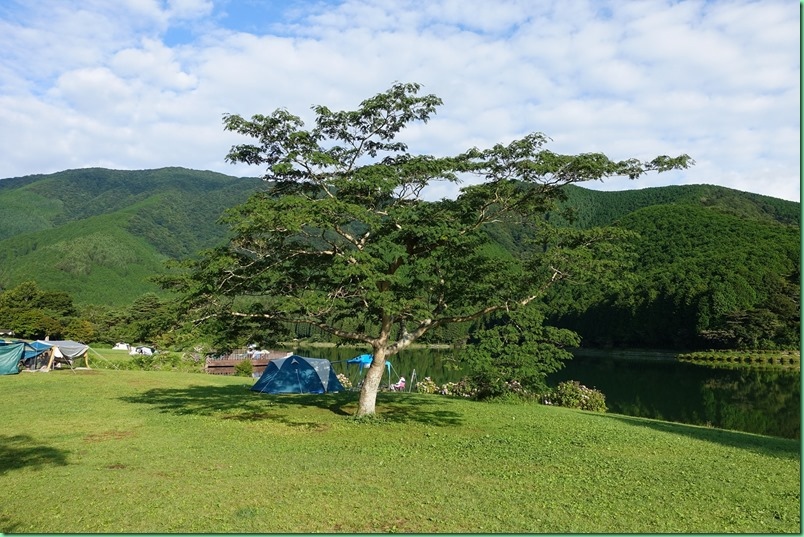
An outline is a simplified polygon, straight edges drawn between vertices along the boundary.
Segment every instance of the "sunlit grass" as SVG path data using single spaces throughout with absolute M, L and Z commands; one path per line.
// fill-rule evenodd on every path
M 380 419 L 355 421 L 356 393 L 315 396 L 265 396 L 247 391 L 251 379 L 167 372 L 93 371 L 34 373 L 0 377 L 0 403 L 7 409 L 0 435 L 0 489 L 7 492 L 0 506 L 0 532 L 261 532 L 796 532 L 800 529 L 800 456 L 796 441 L 612 415 L 604 415 L 529 404 L 492 404 L 416 394 L 381 393 L 378 402 Z

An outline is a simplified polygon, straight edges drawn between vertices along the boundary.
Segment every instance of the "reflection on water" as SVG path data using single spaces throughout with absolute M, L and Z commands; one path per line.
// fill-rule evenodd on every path
M 800 433 L 800 372 L 778 369 L 739 368 L 728 369 L 664 360 L 631 358 L 623 359 L 616 356 L 591 356 L 577 355 L 563 370 L 547 378 L 552 385 L 571 378 L 601 390 L 606 396 L 607 404 L 611 412 L 635 416 L 730 429 L 789 438 L 798 438 Z
M 625 355 L 599 352 L 592 354 L 578 354 L 560 371 L 548 376 L 548 384 L 554 386 L 564 380 L 577 380 L 604 393 L 610 412 L 634 416 L 716 427 L 789 438 L 798 438 L 800 434 L 800 371 L 746 368 L 725 369 L 680 362 L 651 353 Z M 409 380 L 414 369 L 419 380 L 429 376 L 438 384 L 459 380 L 463 374 L 453 350 L 413 349 L 392 357 L 391 383 L 403 376 Z M 345 360 L 367 351 L 345 348 L 299 349 L 299 354 L 330 359 L 334 362 L 336 371 L 345 373 L 352 379 L 359 379 L 359 370 L 354 366 L 347 366 Z

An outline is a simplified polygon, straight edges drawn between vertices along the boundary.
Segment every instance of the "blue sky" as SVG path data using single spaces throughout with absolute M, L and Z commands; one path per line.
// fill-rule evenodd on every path
M 222 130 L 223 113 L 256 114 L 285 108 L 309 121 L 314 103 L 344 110 L 398 82 L 418 82 L 445 101 L 434 120 L 402 133 L 412 151 L 444 155 L 512 140 L 534 131 L 551 137 L 550 150 L 566 153 L 601 151 L 616 159 L 686 153 L 696 160 L 695 168 L 633 180 L 617 179 L 585 185 L 593 189 L 618 190 L 675 184 L 715 184 L 797 201 L 800 197 L 800 72 L 799 5 L 788 0 L 643 0 L 214 0 L 4 0 L 0 4 L 0 135 L 5 141 L 0 178 L 96 166 L 123 169 L 180 166 L 258 177 L 262 170 L 223 162 L 229 147 L 244 140 Z M 453 196 L 454 191 L 429 190 L 430 197 Z

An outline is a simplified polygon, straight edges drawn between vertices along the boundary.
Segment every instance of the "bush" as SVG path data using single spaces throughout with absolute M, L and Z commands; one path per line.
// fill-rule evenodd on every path
M 426 377 L 422 380 L 418 381 L 416 385 L 416 389 L 418 393 L 425 393 L 430 394 L 437 393 L 439 389 L 435 382 L 429 377 Z
M 339 381 L 345 390 L 346 389 L 350 389 L 354 386 L 353 385 L 351 381 L 347 376 L 342 373 L 338 373 L 336 376 Z
M 440 394 L 445 395 L 457 396 L 469 398 L 476 396 L 476 388 L 472 385 L 468 379 L 464 378 L 457 382 L 449 382 L 443 385 L 439 391 Z
M 607 408 L 605 402 L 605 397 L 603 393 L 595 389 L 588 388 L 577 381 L 566 381 L 561 383 L 542 398 L 542 403 L 545 404 L 598 412 L 606 412 Z
M 253 373 L 253 365 L 250 359 L 244 359 L 237 362 L 234 367 L 234 372 L 235 376 L 240 376 L 251 377 Z
M 162 353 L 159 352 L 152 355 L 136 355 L 131 361 L 131 362 L 135 369 L 148 370 L 171 370 L 179 367 L 181 360 L 180 356 L 170 352 Z
M 137 355 L 129 361 L 121 365 L 121 369 L 169 371 L 201 372 L 204 367 L 190 357 L 171 352 L 158 352 L 152 355 Z

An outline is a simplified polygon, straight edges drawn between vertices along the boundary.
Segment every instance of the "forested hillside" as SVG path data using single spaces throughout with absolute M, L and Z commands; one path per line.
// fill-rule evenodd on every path
M 616 292 L 609 286 L 561 286 L 549 299 L 546 313 L 554 324 L 578 331 L 587 346 L 632 346 L 684 348 L 797 346 L 799 330 L 800 204 L 708 185 L 689 185 L 605 193 L 573 186 L 566 188 L 565 210 L 549 214 L 548 220 L 555 225 L 585 228 L 614 225 L 635 232 L 638 238 L 631 244 L 633 264 L 623 272 Z M 125 308 L 140 303 L 156 304 L 157 298 L 167 296 L 150 278 L 165 271 L 166 260 L 184 258 L 225 241 L 226 228 L 215 223 L 226 208 L 239 204 L 263 184 L 257 179 L 238 179 L 221 174 L 177 168 L 125 171 L 98 169 L 71 170 L 54 174 L 0 180 L 0 292 L 34 280 L 43 291 L 68 293 L 77 306 L 101 305 Z M 490 230 L 504 256 L 534 247 L 521 228 L 500 225 Z M 468 336 L 469 324 L 432 333 L 443 341 L 457 341 Z
M 574 219 L 568 219 L 557 214 L 553 216 L 554 222 L 585 228 L 608 225 L 641 208 L 659 205 L 688 205 L 715 208 L 741 218 L 799 225 L 801 217 L 800 204 L 766 196 L 710 185 L 667 186 L 615 192 L 594 191 L 570 184 L 565 190 L 568 198 L 562 205 L 571 211 Z
M 800 250 L 800 226 L 777 223 L 767 217 L 753 218 L 737 216 L 736 211 L 690 204 L 670 204 L 647 207 L 624 216 L 613 224 L 639 233 L 634 245 L 634 263 L 625 288 L 613 294 L 595 288 L 574 289 L 571 285 L 559 289 L 554 297 L 553 321 L 560 326 L 573 329 L 584 335 L 586 345 L 683 348 L 756 347 L 797 346 L 799 338 Z
M 50 175 L 0 180 L 0 287 L 9 288 L 27 280 L 37 281 L 44 289 L 68 291 L 78 303 L 112 304 L 129 303 L 146 292 L 161 292 L 149 277 L 164 270 L 165 260 L 185 257 L 220 243 L 225 237 L 225 228 L 215 223 L 225 209 L 244 201 L 262 183 L 255 179 L 239 179 L 215 173 L 177 168 L 166 168 L 157 170 L 127 171 L 96 169 L 71 170 Z

